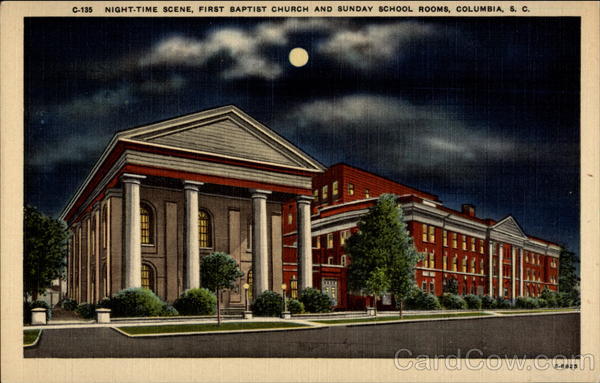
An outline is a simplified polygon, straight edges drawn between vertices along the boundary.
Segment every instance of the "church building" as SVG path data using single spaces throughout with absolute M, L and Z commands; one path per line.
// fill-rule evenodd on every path
M 294 299 L 305 286 L 320 289 L 331 297 L 337 309 L 356 309 L 365 307 L 366 299 L 348 292 L 347 269 L 352 260 L 344 250 L 344 242 L 355 231 L 361 218 L 383 193 L 395 193 L 416 247 L 424 256 L 416 271 L 417 286 L 439 296 L 450 279 L 455 279 L 459 294 L 482 294 L 510 299 L 520 296 L 537 296 L 545 288 L 558 291 L 558 260 L 561 249 L 557 244 L 526 234 L 512 215 L 498 221 L 477 217 L 474 205 L 464 205 L 460 211 L 445 207 L 436 195 L 418 190 L 346 164 L 337 164 L 327 168 L 292 144 L 236 107 L 226 106 L 146 125 L 117 133 L 61 215 L 71 231 L 68 260 L 67 295 L 79 302 L 95 302 L 128 287 L 147 287 L 162 299 L 172 303 L 184 290 L 200 286 L 200 259 L 214 251 L 227 252 L 237 261 L 245 275 L 220 297 L 226 308 L 245 307 L 244 283 L 250 285 L 249 300 L 266 290 L 282 293 L 282 284 L 287 284 L 287 295 Z M 379 304 L 381 308 L 393 308 L 392 298 L 385 296 Z

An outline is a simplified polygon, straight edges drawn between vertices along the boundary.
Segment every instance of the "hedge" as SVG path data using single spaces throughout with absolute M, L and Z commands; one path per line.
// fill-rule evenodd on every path
M 184 292 L 173 304 L 173 308 L 181 315 L 212 315 L 216 313 L 216 297 L 212 292 L 205 288 L 196 288 L 194 289 L 190 289 Z
M 283 299 L 281 295 L 275 292 L 271 291 L 264 291 L 255 299 L 252 305 L 252 310 L 255 315 L 260 316 L 280 316 L 282 312 Z
M 305 288 L 300 292 L 299 301 L 303 303 L 305 311 L 311 313 L 317 313 L 330 312 L 332 309 L 333 303 L 330 297 L 324 293 L 319 290 L 312 288 Z

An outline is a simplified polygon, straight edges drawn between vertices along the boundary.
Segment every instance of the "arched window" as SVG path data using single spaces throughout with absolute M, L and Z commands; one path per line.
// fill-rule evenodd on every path
M 213 248 L 212 239 L 212 223 L 210 214 L 204 210 L 200 210 L 198 213 L 198 220 L 199 240 L 199 244 L 200 248 Z
M 146 263 L 142 263 L 141 277 L 142 281 L 142 287 L 151 290 L 155 293 L 155 279 L 154 270 L 150 264 Z
M 141 244 L 154 244 L 154 217 L 152 208 L 148 205 L 143 202 L 140 206 L 141 228 Z

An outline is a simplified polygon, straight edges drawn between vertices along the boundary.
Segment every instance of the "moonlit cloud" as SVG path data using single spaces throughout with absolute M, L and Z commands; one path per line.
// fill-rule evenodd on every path
M 136 100 L 133 94 L 130 86 L 124 85 L 114 88 L 100 89 L 91 95 L 76 97 L 62 104 L 53 107 L 53 114 L 57 119 L 64 120 L 77 120 L 84 121 L 91 118 L 101 118 L 116 112 L 121 108 L 125 107 Z
M 434 36 L 437 31 L 430 25 L 410 21 L 412 22 L 399 22 L 381 25 L 377 24 L 367 25 L 357 29 L 341 29 L 334 32 L 319 45 L 318 51 L 323 54 L 339 62 L 344 63 L 361 70 L 371 70 L 393 60 L 400 60 L 406 56 L 405 49 L 415 41 Z

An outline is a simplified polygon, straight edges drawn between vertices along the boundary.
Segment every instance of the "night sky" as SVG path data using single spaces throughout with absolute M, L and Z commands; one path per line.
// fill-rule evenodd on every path
M 579 121 L 580 31 L 578 18 L 505 18 L 290 19 L 130 18 L 32 18 L 25 20 L 25 201 L 46 213 L 57 217 L 116 131 L 150 122 L 233 103 L 326 165 L 345 162 L 438 195 L 446 206 L 459 209 L 462 202 L 475 204 L 478 217 L 500 219 L 511 213 L 528 234 L 555 241 L 579 253 Z M 287 55 L 294 46 L 306 49 L 311 57 L 305 67 L 292 67 Z

